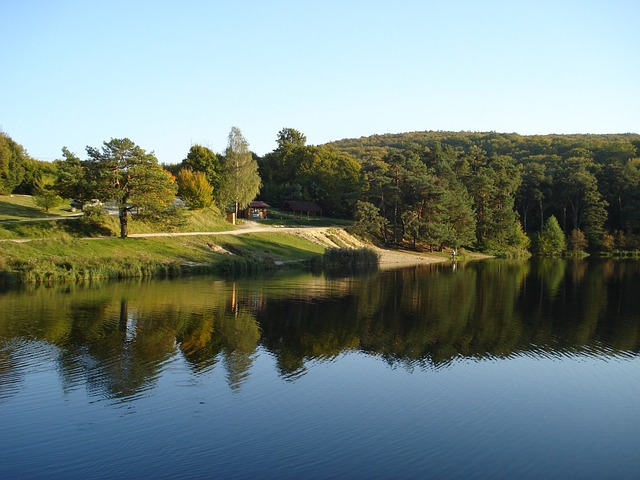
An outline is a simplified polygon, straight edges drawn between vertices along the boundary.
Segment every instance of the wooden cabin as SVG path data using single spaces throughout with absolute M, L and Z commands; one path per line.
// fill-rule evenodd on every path
M 249 203 L 247 207 L 244 211 L 244 218 L 257 220 L 258 219 L 267 219 L 267 209 L 271 206 L 263 201 L 257 201 L 257 200 Z

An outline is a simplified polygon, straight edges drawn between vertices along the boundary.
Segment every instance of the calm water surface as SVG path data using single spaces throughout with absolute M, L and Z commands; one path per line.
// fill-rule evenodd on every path
M 490 261 L 454 267 L 450 264 L 383 272 L 362 277 L 336 278 L 293 273 L 231 281 L 209 278 L 0 291 L 0 478 L 640 478 L 640 263 L 620 261 L 514 263 Z

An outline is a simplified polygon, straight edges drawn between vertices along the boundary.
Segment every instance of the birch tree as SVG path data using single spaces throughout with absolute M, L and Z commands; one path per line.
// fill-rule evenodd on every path
M 249 149 L 249 144 L 238 127 L 232 127 L 228 137 L 228 142 L 223 163 L 221 189 L 219 199 L 223 206 L 233 203 L 236 218 L 240 209 L 245 208 L 258 194 L 261 184 L 261 179 L 258 172 L 258 164 Z

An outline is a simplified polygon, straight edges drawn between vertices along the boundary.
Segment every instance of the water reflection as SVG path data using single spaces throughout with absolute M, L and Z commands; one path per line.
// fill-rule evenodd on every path
M 84 386 L 95 396 L 125 400 L 137 397 L 154 388 L 163 371 L 178 357 L 187 363 L 195 375 L 223 367 L 230 390 L 238 391 L 249 376 L 258 350 L 262 348 L 276 359 L 278 373 L 291 382 L 303 376 L 309 363 L 328 360 L 350 350 L 380 357 L 391 365 L 409 369 L 445 369 L 455 358 L 504 358 L 514 356 L 594 355 L 599 356 L 636 356 L 640 348 L 639 264 L 625 261 L 547 260 L 534 263 L 491 261 L 470 264 L 425 266 L 385 272 L 361 277 L 329 278 L 307 274 L 227 281 L 202 278 L 179 281 L 114 283 L 85 287 L 69 286 L 0 292 L 0 400 L 17 394 L 24 371 L 42 354 L 52 357 L 65 391 Z

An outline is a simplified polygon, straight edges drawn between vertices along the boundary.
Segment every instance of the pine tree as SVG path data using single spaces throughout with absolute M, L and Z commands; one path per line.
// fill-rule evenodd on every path
M 551 215 L 546 221 L 542 232 L 537 235 L 536 248 L 536 254 L 544 256 L 555 256 L 560 255 L 566 251 L 566 242 L 564 234 L 555 216 Z

